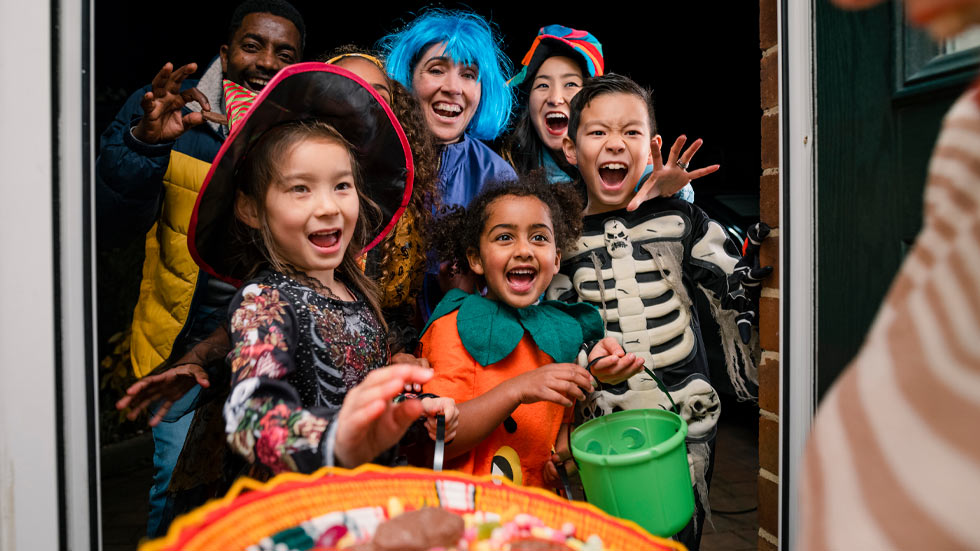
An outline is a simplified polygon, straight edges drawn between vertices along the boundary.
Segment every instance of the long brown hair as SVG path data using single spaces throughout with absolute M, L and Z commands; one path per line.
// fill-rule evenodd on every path
M 242 261 L 251 262 L 251 278 L 265 265 L 281 273 L 289 274 L 297 271 L 281 257 L 272 237 L 265 210 L 265 197 L 270 186 L 282 178 L 282 160 L 287 159 L 297 145 L 306 141 L 324 141 L 342 146 L 349 154 L 359 205 L 358 218 L 350 241 L 335 273 L 362 294 L 382 326 L 386 327 L 380 308 L 377 285 L 360 270 L 357 258 L 380 224 L 381 216 L 379 207 L 363 193 L 363 183 L 355 148 L 335 128 L 324 122 L 316 120 L 289 121 L 267 130 L 243 157 L 235 176 L 239 192 L 254 203 L 262 227 L 257 230 L 250 227 L 236 217 L 235 234 L 244 245 Z

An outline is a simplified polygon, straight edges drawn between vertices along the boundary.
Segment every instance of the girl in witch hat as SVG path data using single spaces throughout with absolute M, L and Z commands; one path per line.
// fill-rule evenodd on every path
M 232 389 L 224 408 L 227 439 L 235 451 L 275 472 L 287 470 L 310 472 L 323 465 L 354 466 L 368 461 L 389 462 L 395 457 L 390 451 L 415 420 L 424 414 L 430 434 L 435 434 L 435 415 L 446 414 L 448 440 L 455 434 L 456 407 L 450 398 L 430 398 L 392 402 L 407 384 L 423 383 L 431 376 L 428 369 L 407 365 L 387 366 L 389 355 L 375 287 L 359 268 L 357 258 L 384 237 L 404 210 L 410 196 L 413 173 L 411 153 L 404 134 L 390 108 L 368 84 L 343 68 L 308 62 L 284 69 L 269 84 L 220 150 L 197 199 L 187 242 L 194 258 L 210 274 L 241 286 L 230 307 Z

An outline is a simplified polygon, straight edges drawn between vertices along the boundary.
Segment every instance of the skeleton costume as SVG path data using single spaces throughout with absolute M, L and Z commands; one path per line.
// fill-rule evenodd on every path
M 705 294 L 720 328 L 728 371 L 739 398 L 751 399 L 751 385 L 756 383 L 755 337 L 747 332 L 748 344 L 743 343 L 735 322 L 743 320 L 751 325 L 755 317 L 754 305 L 744 286 L 758 282 L 747 276 L 751 270 L 741 262 L 739 252 L 721 225 L 709 219 L 701 209 L 685 201 L 673 198 L 647 200 L 635 213 L 621 210 L 585 217 L 583 233 L 575 249 L 563 259 L 560 271 L 547 291 L 547 298 L 570 302 L 583 301 L 598 307 L 605 321 L 607 334 L 620 340 L 626 352 L 636 353 L 662 380 L 689 426 L 688 452 L 699 500 L 705 510 L 711 457 L 721 403 L 710 381 L 706 356 L 692 294 L 696 289 Z M 642 408 L 670 409 L 670 401 L 648 374 L 641 372 L 618 386 L 603 385 L 579 405 L 579 421 L 618 411 Z

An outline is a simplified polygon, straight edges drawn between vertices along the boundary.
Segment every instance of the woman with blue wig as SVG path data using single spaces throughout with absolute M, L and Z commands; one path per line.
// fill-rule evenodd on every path
M 513 93 L 505 83 L 512 67 L 500 47 L 500 40 L 487 21 L 474 13 L 433 9 L 427 11 L 398 31 L 382 39 L 380 44 L 386 55 L 388 75 L 413 91 L 423 110 L 426 122 L 441 147 L 439 175 L 442 203 L 446 205 L 466 205 L 486 181 L 517 179 L 513 168 L 480 140 L 495 140 L 506 127 L 513 105 Z

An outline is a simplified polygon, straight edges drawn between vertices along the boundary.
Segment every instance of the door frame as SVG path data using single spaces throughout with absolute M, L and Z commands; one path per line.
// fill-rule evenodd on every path
M 0 315 L 0 464 L 0 551 L 35 549 L 99 549 L 97 364 L 93 336 L 95 305 L 92 217 L 92 76 L 91 25 L 93 10 L 91 0 L 51 0 L 47 2 L 0 3 L 0 64 L 20 85 L 3 87 L 0 97 L 5 119 L 0 128 L 0 180 L 6 183 L 0 203 L 0 248 L 6 261 L 0 263 L 0 287 L 6 292 Z
M 799 489 L 802 458 L 816 403 L 816 312 L 817 224 L 815 136 L 815 93 L 813 73 L 815 66 L 814 0 L 801 1 L 781 0 L 779 4 L 779 53 L 781 61 L 779 71 L 780 123 L 780 257 L 783 267 L 781 271 L 780 346 L 780 466 L 779 530 L 778 539 L 781 549 L 791 549 L 796 535 L 800 533 Z

